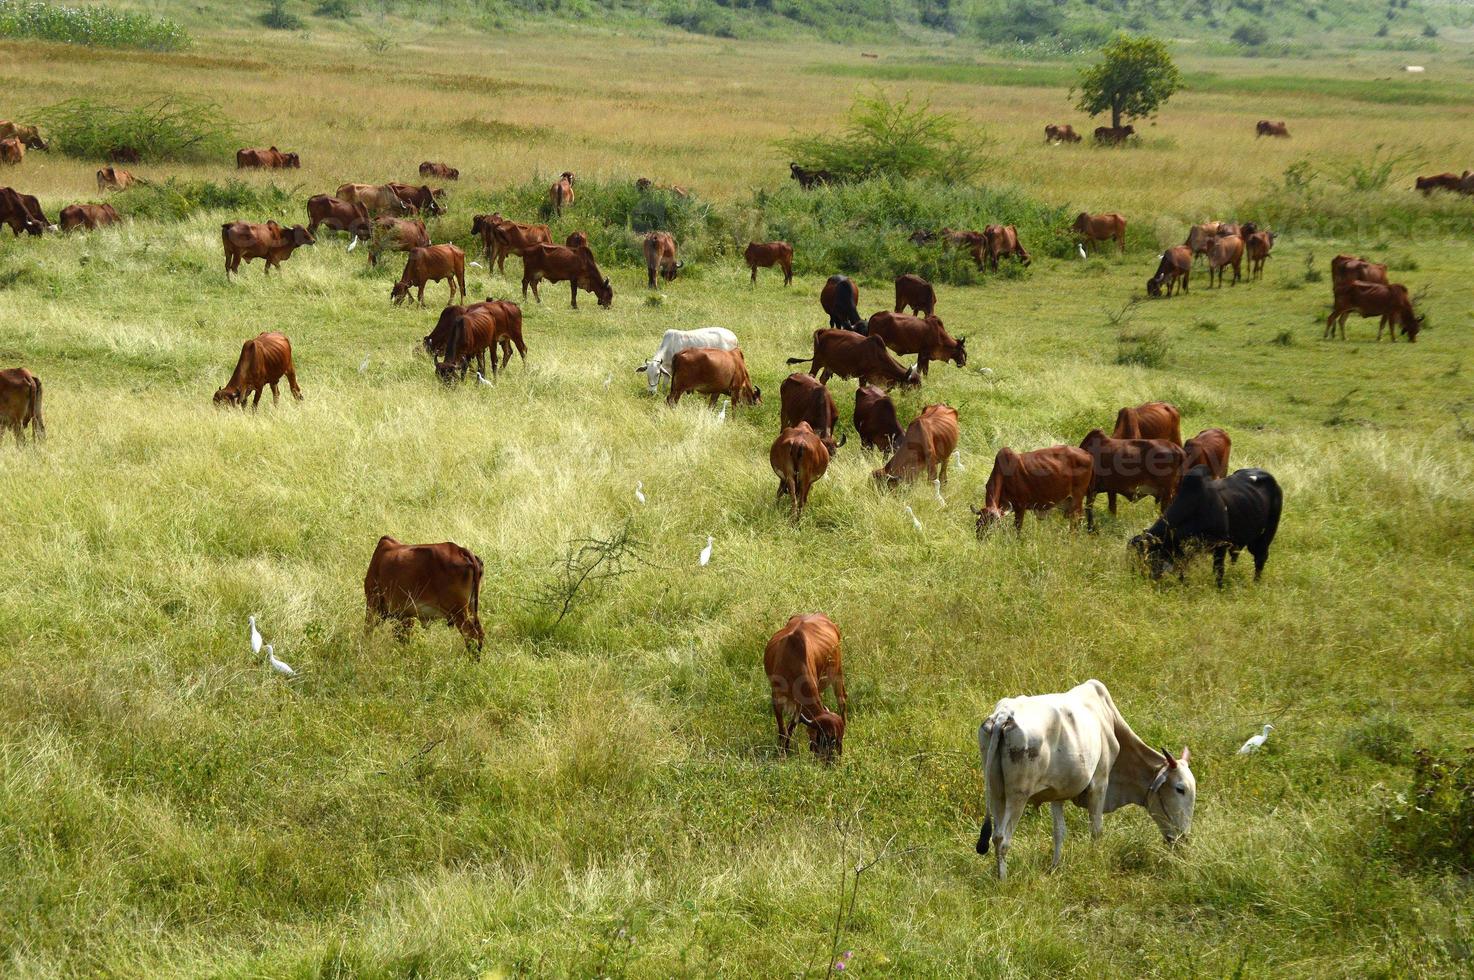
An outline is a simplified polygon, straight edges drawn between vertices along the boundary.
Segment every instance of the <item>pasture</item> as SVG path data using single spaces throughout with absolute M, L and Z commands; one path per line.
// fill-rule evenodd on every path
M 959 410 L 962 454 L 939 503 L 929 484 L 882 494 L 853 435 L 794 526 L 767 463 L 786 358 L 808 352 L 823 277 L 760 271 L 754 290 L 735 242 L 649 295 L 643 268 L 600 258 L 617 294 L 610 310 L 552 284 L 523 306 L 529 354 L 494 385 L 439 386 L 419 346 L 446 292 L 432 283 L 425 309 L 388 304 L 401 255 L 378 265 L 326 232 L 267 279 L 258 260 L 226 282 L 218 228 L 231 219 L 305 221 L 304 199 L 348 180 L 413 180 L 419 160 L 446 160 L 463 173 L 430 237 L 466 245 L 473 208 L 537 174 L 680 183 L 719 203 L 786 180 L 787 162 L 766 141 L 835 122 L 864 78 L 856 50 L 641 34 L 420 32 L 372 56 L 346 28 L 267 36 L 227 18 L 176 55 L 1 43 L 6 118 L 71 96 L 126 101 L 171 91 L 220 100 L 251 139 L 301 153 L 302 170 L 243 177 L 292 191 L 282 215 L 209 211 L 67 237 L 0 238 L 0 367 L 23 365 L 45 380 L 48 440 L 36 450 L 0 446 L 6 573 L 0 581 L 0 951 L 9 976 L 822 976 L 839 955 L 859 975 L 1444 976 L 1469 969 L 1474 916 L 1467 877 L 1393 859 L 1383 809 L 1406 785 L 1414 747 L 1455 754 L 1470 742 L 1474 370 L 1468 233 L 1387 234 L 1376 216 L 1413 202 L 1411 171 L 1463 170 L 1474 162 L 1469 109 L 1437 100 L 1390 102 L 1367 84 L 1399 63 L 1387 52 L 1285 63 L 1182 58 L 1185 70 L 1220 81 L 1175 97 L 1137 148 L 1044 147 L 1043 123 L 1075 121 L 1053 69 L 1012 85 L 1000 64 L 897 47 L 881 63 L 955 66 L 879 76 L 977 122 L 993 142 L 994 181 L 1071 210 L 1117 210 L 1148 233 L 1123 257 L 1039 258 L 1027 273 L 939 291 L 938 314 L 968 345 L 968 367 L 935 364 L 921 389 L 894 395 L 904 422 L 935 401 Z M 1149 502 L 1127 503 L 1092 536 L 1054 516 L 976 538 L 972 515 L 997 448 L 1074 444 L 1125 406 L 1159 398 L 1182 408 L 1184 436 L 1217 425 L 1233 435 L 1232 465 L 1269 469 L 1285 489 L 1285 516 L 1260 585 L 1241 560 L 1216 591 L 1206 557 L 1179 581 L 1149 582 L 1127 558 L 1126 540 L 1155 519 Z M 1199 801 L 1191 840 L 1169 850 L 1141 809 L 1118 810 L 1092 846 L 1083 811 L 1070 808 L 1063 867 L 1048 874 L 1048 814 L 1024 818 L 1003 884 L 973 851 L 984 804 L 975 730 L 1000 696 L 1063 690 L 1091 676 L 1105 681 L 1126 718 L 1151 745 L 1191 747 Z M 1353 238 L 1282 237 L 1261 281 L 1213 291 L 1199 270 L 1186 297 L 1127 305 L 1191 221 L 1233 216 L 1301 158 L 1327 172 L 1365 159 L 1369 137 L 1416 152 Z M 379 535 L 464 544 L 483 558 L 484 655 L 474 663 L 449 628 L 363 632 L 363 573 Z M 777 756 L 761 650 L 790 614 L 823 610 L 842 630 L 851 719 L 841 764 Z M 765 401 L 718 416 L 693 397 L 670 411 L 634 372 L 669 327 L 733 329 Z M 1428 290 L 1429 327 L 1415 343 L 1375 344 L 1376 322 L 1351 318 L 1348 341 L 1322 341 L 1331 256 L 1344 250 L 1391 263 L 1393 280 Z M 243 413 L 211 408 L 244 340 L 266 329 L 289 335 L 305 400 Z M 626 574 L 585 593 L 561 624 L 540 600 L 570 542 L 627 530 L 639 546 Z M 57 208 L 96 197 L 92 163 L 36 151 L 0 178 Z M 1425 55 L 1431 93 L 1465 93 L 1474 75 L 1460 50 Z M 244 627 L 249 614 L 301 677 L 287 684 L 250 653 Z M 468 268 L 470 296 L 521 299 L 517 258 L 504 275 Z M 140 177 L 224 181 L 236 171 L 219 165 L 136 165 Z M 889 305 L 891 283 L 861 280 L 862 312 Z M 1293 140 L 1254 140 L 1256 118 L 1288 119 Z M 1259 755 L 1233 754 L 1266 721 L 1277 727 Z M 847 431 L 854 386 L 831 381 Z M 843 900 L 846 869 L 880 857 Z

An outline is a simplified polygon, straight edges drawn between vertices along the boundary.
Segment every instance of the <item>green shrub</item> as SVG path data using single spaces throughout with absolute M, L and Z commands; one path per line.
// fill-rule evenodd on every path
M 262 220 L 282 217 L 289 210 L 300 206 L 298 196 L 273 185 L 255 185 L 232 179 L 222 184 L 209 181 L 187 181 L 171 178 L 165 181 L 134 185 L 112 198 L 121 214 L 132 217 L 160 220 L 182 220 L 196 213 L 213 211 L 228 212 L 245 220 Z
M 1382 805 L 1382 825 L 1388 847 L 1404 864 L 1413 867 L 1454 868 L 1467 872 L 1474 871 L 1474 750 L 1467 750 L 1455 758 L 1441 757 L 1424 748 L 1413 751 L 1413 765 L 1409 787 Z
M 1354 751 L 1386 764 L 1399 764 L 1407 760 L 1413 734 L 1410 728 L 1401 722 L 1384 715 L 1370 717 L 1348 730 L 1346 737 L 1347 745 Z
M 1164 329 L 1159 326 L 1138 331 L 1124 330 L 1117 336 L 1118 348 L 1115 363 L 1124 366 L 1138 366 L 1158 369 L 1163 367 L 1168 363 L 1170 351 L 1170 342 Z
M 281 30 L 299 30 L 305 25 L 299 16 L 286 9 L 286 0 L 268 0 L 267 8 L 258 19 L 265 27 Z
M 1269 31 L 1259 23 L 1241 25 L 1231 33 L 1231 39 L 1237 44 L 1247 47 L 1258 47 L 1266 43 L 1269 39 Z
M 316 16 L 345 20 L 350 19 L 357 12 L 351 0 L 322 0 L 313 11 Z
M 168 94 L 136 107 L 119 106 L 85 98 L 72 99 L 40 110 L 36 115 L 57 149 L 69 156 L 101 161 L 114 147 L 132 147 L 145 161 L 169 160 L 199 161 L 227 159 L 239 143 L 239 136 L 219 105 Z
M 120 11 L 107 6 L 68 7 L 46 2 L 23 2 L 19 0 L 0 0 L 0 37 L 31 38 L 68 43 L 113 47 L 136 47 L 154 50 L 173 50 L 185 47 L 191 42 L 188 34 L 173 21 L 141 13 Z
M 964 121 L 952 114 L 932 112 L 929 103 L 913 104 L 910 95 L 895 101 L 880 90 L 870 96 L 857 98 L 850 110 L 845 128 L 835 135 L 816 134 L 796 135 L 776 144 L 804 168 L 827 171 L 846 182 L 879 178 L 967 181 L 982 171 L 986 162 L 981 139 L 964 135 Z

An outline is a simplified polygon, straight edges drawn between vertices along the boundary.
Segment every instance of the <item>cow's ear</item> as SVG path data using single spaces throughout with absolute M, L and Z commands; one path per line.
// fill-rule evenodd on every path
M 1185 765 L 1189 763 L 1190 757 L 1190 751 L 1188 747 L 1184 746 L 1181 752 L 1180 758 L 1180 762 Z
M 1165 747 L 1161 750 L 1166 760 L 1166 768 L 1170 770 L 1176 769 L 1178 764 L 1176 759 L 1171 754 Z

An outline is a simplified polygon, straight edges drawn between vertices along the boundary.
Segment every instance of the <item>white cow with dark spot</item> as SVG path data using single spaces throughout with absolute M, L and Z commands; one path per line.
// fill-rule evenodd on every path
M 693 348 L 712 348 L 720 350 L 731 350 L 739 348 L 737 337 L 729 330 L 718 327 L 708 327 L 689 331 L 671 329 L 666 331 L 658 348 L 647 362 L 636 369 L 636 373 L 643 372 L 647 375 L 648 390 L 652 394 L 657 393 L 663 377 L 668 388 L 674 356 L 682 350 Z
M 991 836 L 1000 880 L 1006 876 L 1006 857 L 1015 830 L 1026 806 L 1050 803 L 1053 817 L 1053 868 L 1060 864 L 1065 828 L 1063 803 L 1069 801 L 1089 811 L 1093 840 L 1101 835 L 1104 815 L 1130 803 L 1146 807 L 1169 844 L 1189 832 L 1195 803 L 1196 783 L 1188 764 L 1191 753 L 1184 747 L 1179 759 L 1145 744 L 1124 720 L 1103 683 L 1092 679 L 1066 692 L 1002 699 L 980 728 L 978 737 L 985 779 L 987 811 L 976 848 L 979 854 L 986 854 Z

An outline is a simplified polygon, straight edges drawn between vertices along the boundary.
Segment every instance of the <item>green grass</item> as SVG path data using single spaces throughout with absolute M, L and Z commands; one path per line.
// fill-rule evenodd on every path
M 22 38 L 107 47 L 131 47 L 162 51 L 174 50 L 189 46 L 190 36 L 175 22 L 142 13 L 116 10 L 104 5 L 73 7 L 36 0 L 0 0 L 0 38 Z

